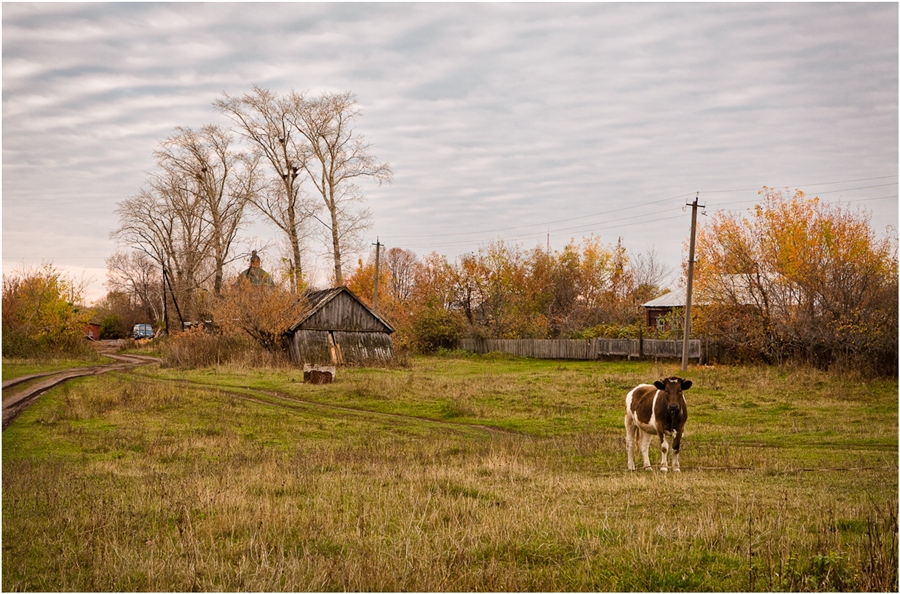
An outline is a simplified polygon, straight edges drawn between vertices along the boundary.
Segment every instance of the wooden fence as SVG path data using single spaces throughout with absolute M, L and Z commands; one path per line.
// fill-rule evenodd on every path
M 624 356 L 630 358 L 650 357 L 671 358 L 682 358 L 683 340 L 633 339 L 613 339 L 599 338 L 592 339 L 460 339 L 457 345 L 460 349 L 481 354 L 493 352 L 501 352 L 519 356 L 543 359 L 595 360 L 602 356 Z M 702 359 L 702 342 L 698 339 L 688 340 L 688 359 Z

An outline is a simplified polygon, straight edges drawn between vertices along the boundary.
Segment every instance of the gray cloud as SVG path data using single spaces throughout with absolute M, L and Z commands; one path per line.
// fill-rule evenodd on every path
M 254 83 L 276 90 L 353 90 L 364 112 L 359 126 L 379 158 L 390 162 L 395 173 L 394 185 L 364 187 L 381 241 L 424 253 L 433 249 L 453 257 L 498 237 L 533 245 L 549 231 L 554 248 L 593 231 L 611 243 L 620 235 L 629 251 L 640 252 L 654 245 L 677 268 L 690 219 L 680 211 L 686 198 L 698 190 L 710 208 L 747 208 L 759 187 L 855 180 L 898 174 L 897 4 L 179 4 L 34 4 L 3 5 L 3 267 L 22 261 L 52 260 L 59 265 L 99 269 L 116 246 L 106 238 L 115 225 L 114 203 L 140 190 L 157 144 L 177 127 L 226 122 L 210 106 L 222 93 L 243 94 Z M 897 198 L 896 185 L 862 190 L 863 182 L 803 188 L 831 200 L 863 200 L 878 222 L 897 222 Z

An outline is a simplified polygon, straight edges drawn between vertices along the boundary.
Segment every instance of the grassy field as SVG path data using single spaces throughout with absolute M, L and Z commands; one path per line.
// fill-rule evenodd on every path
M 686 394 L 690 414 L 681 454 L 682 473 L 626 472 L 623 420 L 625 393 L 636 384 L 673 374 L 678 366 L 631 362 L 555 362 L 493 357 L 413 358 L 408 367 L 393 369 L 340 369 L 335 385 L 305 386 L 298 370 L 209 369 L 186 372 L 149 367 L 131 373 L 79 379 L 46 394 L 3 433 L 3 590 L 152 591 L 411 590 L 422 591 L 897 590 L 898 425 L 897 382 L 841 377 L 805 369 L 693 368 L 686 374 L 695 384 Z
M 77 359 L 65 359 L 49 360 L 29 359 L 10 359 L 4 358 L 2 361 L 2 380 L 4 381 L 28 375 L 39 373 L 65 370 L 83 367 L 88 367 L 109 362 L 109 359 L 103 358 L 98 355 L 96 359 L 85 360 Z

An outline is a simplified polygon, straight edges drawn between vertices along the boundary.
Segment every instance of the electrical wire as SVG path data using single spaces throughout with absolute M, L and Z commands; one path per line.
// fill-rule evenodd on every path
M 795 188 L 826 185 L 833 185 L 845 183 L 852 183 L 864 181 L 871 181 L 894 178 L 898 178 L 898 175 L 891 175 L 889 176 L 884 176 L 837 181 L 811 183 L 803 184 L 797 184 L 777 185 L 769 186 L 770 188 L 789 187 L 795 187 Z M 757 192 L 761 188 L 751 188 L 747 189 L 727 190 L 708 190 L 699 192 L 702 194 L 729 193 L 743 192 L 750 191 Z
M 496 233 L 540 226 L 542 227 L 559 223 L 605 215 L 645 206 L 648 206 L 694 195 L 690 193 L 645 203 L 637 206 L 628 206 L 616 209 L 587 214 L 568 218 L 532 224 L 502 228 L 497 229 L 441 234 L 413 235 L 397 235 L 389 236 L 394 239 L 415 238 L 452 237 L 458 236 L 477 234 Z
M 541 238 L 546 234 L 590 233 L 681 218 L 682 214 L 661 218 L 660 215 L 673 211 L 670 209 L 591 223 L 587 222 L 580 225 L 553 228 L 552 225 L 588 219 L 642 208 L 696 195 L 692 192 L 613 209 L 595 212 L 583 215 L 531 224 L 512 226 L 493 229 L 440 234 L 414 235 L 386 235 L 380 236 L 386 241 L 403 245 L 408 249 L 439 249 L 482 244 L 498 240 L 514 242 L 531 240 Z M 896 175 L 811 183 L 807 184 L 792 184 L 785 187 L 800 187 L 823 186 L 899 178 Z M 825 191 L 816 194 L 829 194 L 892 186 L 898 183 L 897 182 Z M 750 192 L 759 193 L 759 188 L 730 190 L 711 190 L 695 192 L 699 195 Z M 537 227 L 547 227 L 546 233 L 544 230 L 485 239 L 493 234 L 530 229 Z M 717 203 L 709 206 L 721 206 L 759 202 L 758 196 L 744 200 Z M 844 200 L 849 203 L 890 199 L 898 196 L 890 196 Z M 433 241 L 407 243 L 400 240 L 433 239 L 446 238 L 450 241 Z M 450 238 L 461 238 L 458 241 Z

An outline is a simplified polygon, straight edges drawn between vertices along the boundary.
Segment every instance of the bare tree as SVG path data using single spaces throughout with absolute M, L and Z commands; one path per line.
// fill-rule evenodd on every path
M 296 133 L 292 123 L 296 118 L 292 112 L 293 104 L 286 99 L 281 99 L 272 92 L 254 85 L 252 92 L 236 97 L 226 95 L 213 103 L 215 108 L 236 123 L 238 133 L 248 141 L 257 158 L 270 166 L 270 173 L 267 179 L 260 178 L 256 184 L 249 180 L 250 201 L 256 207 L 286 235 L 291 250 L 290 275 L 293 291 L 299 291 L 303 284 L 301 261 L 301 244 L 307 232 L 306 224 L 314 212 L 314 203 L 301 190 L 301 177 L 305 169 L 303 160 L 308 152 L 305 137 Z
M 145 254 L 162 268 L 164 279 L 173 297 L 175 307 L 182 323 L 195 317 L 198 312 L 196 292 L 203 277 L 204 265 L 209 253 L 209 227 L 203 216 L 203 203 L 191 192 L 184 187 L 182 179 L 165 174 L 152 176 L 150 183 L 151 189 L 144 189 L 137 196 L 131 197 L 119 203 L 116 210 L 121 226 L 110 235 L 121 243 Z
M 633 296 L 636 302 L 640 304 L 658 297 L 665 284 L 669 282 L 673 275 L 673 268 L 660 261 L 659 255 L 653 247 L 644 253 L 636 255 L 629 264 L 634 285 Z
M 293 91 L 289 96 L 291 108 L 288 112 L 291 125 L 306 140 L 304 156 L 299 161 L 326 207 L 328 220 L 321 221 L 327 230 L 334 261 L 334 280 L 336 285 L 343 285 L 342 256 L 345 248 L 354 248 L 362 234 L 370 225 L 371 213 L 367 210 L 353 207 L 365 199 L 356 181 L 361 178 L 373 178 L 379 183 L 392 181 L 392 173 L 389 165 L 376 160 L 364 138 L 354 130 L 360 114 L 355 97 L 349 92 L 337 94 L 326 93 L 316 99 Z
M 221 297 L 216 303 L 215 317 L 224 332 L 233 334 L 246 333 L 266 349 L 272 352 L 281 352 L 285 345 L 285 335 L 293 323 L 300 319 L 308 306 L 306 299 L 279 285 L 271 282 L 258 283 L 241 274 L 231 285 L 225 287 Z
M 107 287 L 110 292 L 119 292 L 129 296 L 132 302 L 142 310 L 148 318 L 155 321 L 162 319 L 162 277 L 160 268 L 143 252 L 133 251 L 128 253 L 118 252 L 106 259 L 107 271 Z
M 224 268 L 232 260 L 230 252 L 242 222 L 245 207 L 249 198 L 256 168 L 256 160 L 235 153 L 231 146 L 233 139 L 228 132 L 214 125 L 207 125 L 196 131 L 189 128 L 178 127 L 175 134 L 163 142 L 155 154 L 158 163 L 168 179 L 181 180 L 185 189 L 193 195 L 200 207 L 200 214 L 208 226 L 210 250 L 214 263 L 214 291 L 217 295 L 221 292 Z M 239 168 L 242 163 L 245 167 L 242 172 Z
M 393 297 L 400 303 L 406 303 L 412 299 L 418 262 L 416 254 L 412 251 L 400 248 L 390 248 L 385 255 L 385 264 L 390 276 L 389 289 Z

